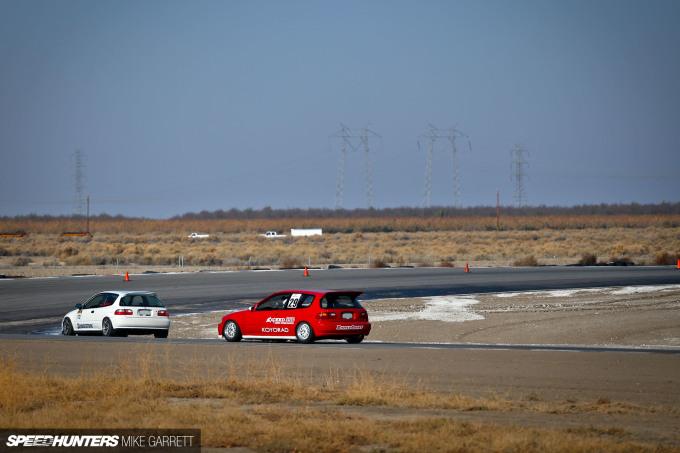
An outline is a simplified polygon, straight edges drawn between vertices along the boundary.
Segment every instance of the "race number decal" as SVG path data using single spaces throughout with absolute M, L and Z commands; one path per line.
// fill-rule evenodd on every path
M 301 297 L 301 294 L 293 294 L 289 299 L 287 308 L 292 309 L 297 308 L 299 302 Z

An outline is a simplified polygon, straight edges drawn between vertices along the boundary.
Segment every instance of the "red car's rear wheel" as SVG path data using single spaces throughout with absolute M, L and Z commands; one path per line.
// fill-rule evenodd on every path
M 313 330 L 309 324 L 305 322 L 302 322 L 297 325 L 296 330 L 296 336 L 299 342 L 305 344 L 314 342 L 314 334 Z

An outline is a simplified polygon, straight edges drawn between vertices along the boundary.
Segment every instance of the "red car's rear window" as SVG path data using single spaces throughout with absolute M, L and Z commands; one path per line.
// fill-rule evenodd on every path
M 344 309 L 359 308 L 363 308 L 356 299 L 357 298 L 349 295 L 341 294 L 328 294 L 321 298 L 320 302 L 321 308 L 328 309 Z

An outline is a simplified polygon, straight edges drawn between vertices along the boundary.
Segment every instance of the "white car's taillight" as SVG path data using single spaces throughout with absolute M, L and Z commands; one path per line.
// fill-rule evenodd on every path
M 158 316 L 169 316 L 169 314 L 167 310 L 159 310 L 157 313 Z
M 131 309 L 117 309 L 114 313 L 114 315 L 133 315 L 133 310 Z

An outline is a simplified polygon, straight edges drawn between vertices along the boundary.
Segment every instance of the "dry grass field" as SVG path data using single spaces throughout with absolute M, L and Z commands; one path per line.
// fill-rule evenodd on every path
M 207 363 L 197 349 L 194 360 L 172 361 L 170 345 L 164 355 L 154 355 L 140 347 L 134 354 L 111 355 L 111 363 L 106 367 L 85 366 L 75 375 L 54 374 L 55 362 L 35 363 L 27 370 L 12 349 L 0 348 L 0 426 L 8 428 L 108 428 L 201 427 L 204 452 L 236 447 L 239 452 L 271 451 L 326 452 L 436 451 L 679 452 L 676 429 L 666 438 L 640 435 L 622 421 L 633 420 L 648 422 L 677 419 L 678 408 L 610 399 L 606 393 L 585 399 L 548 398 L 539 394 L 482 396 L 431 388 L 424 382 L 412 383 L 409 376 L 373 372 L 358 368 L 330 368 L 313 376 L 301 365 L 289 367 L 275 359 L 257 360 L 227 352 L 214 362 Z M 219 270 L 339 265 L 349 267 L 388 266 L 480 266 L 592 264 L 611 261 L 632 262 L 636 264 L 676 264 L 680 253 L 680 215 L 521 217 L 505 219 L 497 231 L 494 217 L 216 220 L 143 220 L 109 219 L 90 223 L 91 237 L 62 237 L 61 232 L 81 230 L 76 223 L 0 220 L 0 232 L 26 232 L 26 237 L 0 237 L 0 275 L 45 276 L 126 272 Z M 260 235 L 269 229 L 288 235 L 291 228 L 323 228 L 323 236 L 268 239 Z M 487 323 L 496 325 L 499 314 L 493 312 L 497 300 L 488 303 Z M 190 232 L 208 233 L 210 237 L 194 241 L 186 238 Z M 557 418 L 578 420 L 571 425 L 546 423 Z M 384 336 L 397 332 L 384 322 Z
M 227 353 L 220 361 L 208 365 L 198 356 L 174 370 L 169 347 L 165 357 L 139 351 L 114 360 L 108 368 L 89 367 L 74 377 L 20 370 L 12 350 L 0 350 L 0 425 L 6 428 L 78 428 L 84 426 L 94 429 L 173 427 L 177 429 L 201 426 L 202 446 L 213 452 L 238 446 L 239 451 L 342 452 L 499 451 L 544 452 L 678 452 L 678 446 L 632 439 L 627 428 L 584 424 L 565 428 L 540 427 L 467 420 L 465 414 L 486 413 L 512 414 L 517 418 L 552 415 L 587 417 L 611 414 L 622 417 L 650 414 L 661 416 L 673 409 L 613 402 L 606 398 L 589 401 L 545 401 L 537 395 L 528 395 L 521 399 L 469 397 L 452 393 L 436 392 L 422 385 L 407 386 L 405 377 L 367 372 L 357 369 L 329 369 L 324 376 L 307 376 L 302 370 L 288 369 L 275 359 L 258 360 L 238 358 Z
M 589 264 L 623 261 L 639 264 L 675 264 L 680 254 L 680 215 L 607 215 L 510 217 L 503 219 L 500 230 L 496 230 L 495 218 L 471 217 L 302 219 L 214 220 L 181 220 L 111 219 L 95 221 L 90 224 L 91 237 L 62 237 L 61 232 L 79 230 L 77 223 L 68 221 L 0 220 L 0 232 L 25 232 L 28 236 L 0 238 L 0 273 L 7 275 L 44 276 L 80 273 L 113 273 L 126 270 L 175 271 L 183 264 L 183 270 L 225 270 L 259 268 L 325 267 L 335 265 L 351 267 L 410 266 L 481 266 Z M 270 229 L 288 235 L 290 228 L 323 228 L 323 236 L 266 239 L 261 234 Z M 207 233 L 209 238 L 191 240 L 186 237 L 191 232 Z

